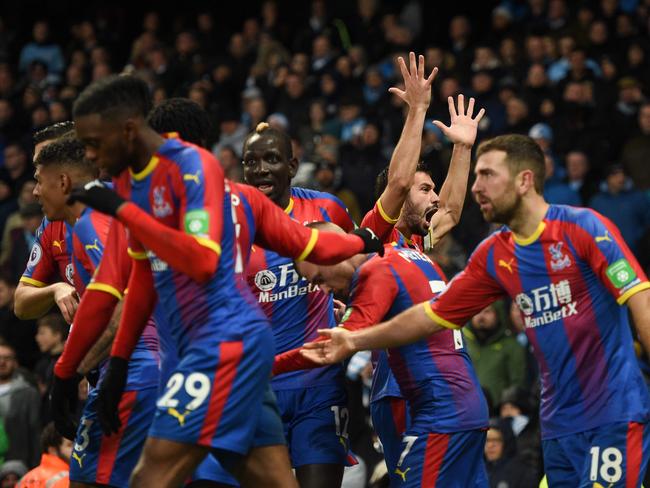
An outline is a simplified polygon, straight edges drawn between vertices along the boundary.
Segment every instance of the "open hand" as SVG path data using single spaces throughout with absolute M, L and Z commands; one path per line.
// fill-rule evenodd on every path
M 350 336 L 351 332 L 343 327 L 336 327 L 329 329 L 319 329 L 318 332 L 321 336 L 329 338 L 328 340 L 306 343 L 300 351 L 304 357 L 318 364 L 324 365 L 337 363 L 346 359 L 356 353 Z
M 424 56 L 420 55 L 417 64 L 414 51 L 409 53 L 409 68 L 407 69 L 404 59 L 398 56 L 398 62 L 404 81 L 404 90 L 394 87 L 389 88 L 389 92 L 396 95 L 409 105 L 410 108 L 418 108 L 428 109 L 431 99 L 431 85 L 437 74 L 438 68 L 434 68 L 429 76 L 425 78 L 424 64 L 425 62 Z
M 437 120 L 433 122 L 453 144 L 459 144 L 471 147 L 475 142 L 479 123 L 485 113 L 485 109 L 482 108 L 474 118 L 472 118 L 474 109 L 475 99 L 470 97 L 466 114 L 464 104 L 464 95 L 458 94 L 458 111 L 455 107 L 453 97 L 448 97 L 449 111 L 451 120 L 450 127 Z

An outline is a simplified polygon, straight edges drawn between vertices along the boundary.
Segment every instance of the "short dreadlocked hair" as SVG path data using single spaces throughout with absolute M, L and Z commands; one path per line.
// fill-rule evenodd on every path
M 254 131 L 248 134 L 248 135 L 244 141 L 243 146 L 245 148 L 250 138 L 255 134 L 273 137 L 277 138 L 282 145 L 289 160 L 293 158 L 293 151 L 290 137 L 286 132 L 270 126 L 267 122 L 260 122 L 256 127 Z
M 70 137 L 74 135 L 74 122 L 70 121 L 66 121 L 62 122 L 59 122 L 48 126 L 36 132 L 33 136 L 33 141 L 35 145 L 46 141 L 53 140 L 63 137 Z
M 70 166 L 78 169 L 87 174 L 96 178 L 99 176 L 99 170 L 95 163 L 85 158 L 85 150 L 84 146 L 79 140 L 72 138 L 60 138 L 46 145 L 40 152 L 34 162 L 35 166 L 41 166 L 45 167 L 52 166 Z
M 163 101 L 158 105 L 152 109 L 148 116 L 147 121 L 153 130 L 159 133 L 177 132 L 182 139 L 202 147 L 206 147 L 207 142 L 210 137 L 212 129 L 210 119 L 208 114 L 202 107 L 192 100 L 185 98 L 172 98 Z
M 83 90 L 75 102 L 73 108 L 73 117 L 76 118 L 87 115 L 98 114 L 103 117 L 118 113 L 146 117 L 152 108 L 152 97 L 148 86 L 142 79 L 129 75 L 113 75 L 96 81 Z

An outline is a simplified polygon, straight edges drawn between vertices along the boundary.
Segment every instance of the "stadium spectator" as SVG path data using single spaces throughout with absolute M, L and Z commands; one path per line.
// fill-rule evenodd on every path
M 17 486 L 17 488 L 67 488 L 69 485 L 69 479 L 68 466 L 71 458 L 73 446 L 73 442 L 62 437 L 56 430 L 53 423 L 50 423 L 45 426 L 41 435 L 41 445 L 42 453 L 39 465 L 23 476 Z
M 35 202 L 25 204 L 19 211 L 20 221 L 20 226 L 11 229 L 8 234 L 8 246 L 4 251 L 8 252 L 7 260 L 1 263 L 4 268 L 9 272 L 14 282 L 18 282 L 24 270 L 24 265 L 30 258 L 30 253 L 36 240 L 36 233 L 41 223 L 43 216 L 40 205 Z
M 47 394 L 52 381 L 54 365 L 61 354 L 62 353 L 69 328 L 60 314 L 53 313 L 40 318 L 37 322 L 37 332 L 35 338 L 41 353 L 41 357 L 34 367 L 34 372 L 36 376 L 38 390 L 42 398 L 41 413 L 44 425 L 51 421 Z
M 650 227 L 650 201 L 648 195 L 634 188 L 634 184 L 627 176 L 623 167 L 619 164 L 612 164 L 607 168 L 605 179 L 601 185 L 600 191 L 589 201 L 589 206 L 607 217 L 615 223 L 620 230 L 624 240 L 633 252 L 638 253 L 638 244 L 645 231 Z
M 498 403 L 504 390 L 512 386 L 525 386 L 526 366 L 525 352 L 521 345 L 512 337 L 506 326 L 505 313 L 501 302 L 489 306 L 473 317 L 470 323 L 462 330 L 466 340 L 466 345 L 476 371 L 481 386 L 489 392 L 493 405 Z
M 485 446 L 485 455 L 486 467 L 491 488 L 537 488 L 537 480 L 527 467 L 523 465 L 515 458 L 516 450 L 516 442 L 511 429 L 507 422 L 493 418 L 490 423 Z
M 621 161 L 626 171 L 631 177 L 639 190 L 650 190 L 650 166 L 648 163 L 648 156 L 650 153 L 650 103 L 645 102 L 641 107 L 638 114 L 638 133 L 627 140 L 622 148 Z
M 584 206 L 598 190 L 598 186 L 592 175 L 588 156 L 582 150 L 573 150 L 565 155 L 566 177 L 564 181 L 570 188 L 578 193 L 580 197 L 580 205 Z
M 29 384 L 18 370 L 18 364 L 15 349 L 7 343 L 1 343 L 0 348 L 0 416 L 3 420 L 9 441 L 9 448 L 5 458 L 22 461 L 28 467 L 34 467 L 38 462 L 40 453 L 39 444 L 39 438 L 41 430 L 40 415 L 40 397 L 36 388 Z
M 28 469 L 22 461 L 18 460 L 7 460 L 0 468 L 0 488 L 12 488 L 16 486 L 19 481 L 28 471 Z
M 45 20 L 40 20 L 34 23 L 32 34 L 34 40 L 23 47 L 20 54 L 19 65 L 19 71 L 24 72 L 31 66 L 34 61 L 40 61 L 45 65 L 50 73 L 59 74 L 63 72 L 64 68 L 64 58 L 60 47 L 56 44 L 51 42 L 49 38 L 49 24 Z

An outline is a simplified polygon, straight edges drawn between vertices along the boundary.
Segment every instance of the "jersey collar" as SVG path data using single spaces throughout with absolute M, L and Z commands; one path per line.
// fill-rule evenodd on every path
M 546 226 L 546 223 L 543 219 L 538 225 L 537 229 L 529 236 L 524 238 L 518 236 L 512 231 L 513 238 L 516 243 L 521 246 L 527 246 L 535 242 L 540 236 L 543 232 Z

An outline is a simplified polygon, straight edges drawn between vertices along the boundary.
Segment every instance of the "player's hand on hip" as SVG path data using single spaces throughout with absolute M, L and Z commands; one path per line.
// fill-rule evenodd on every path
M 320 340 L 304 344 L 300 351 L 303 356 L 312 361 L 318 364 L 332 364 L 340 362 L 353 355 L 355 351 L 350 336 L 351 332 L 342 327 L 335 327 L 330 329 L 319 329 L 318 332 L 322 337 L 329 338 L 326 340 Z
M 457 110 L 452 96 L 448 97 L 448 103 L 451 122 L 449 126 L 444 125 L 441 121 L 435 120 L 433 122 L 453 144 L 465 145 L 470 147 L 474 144 L 477 135 L 478 125 L 486 112 L 483 108 L 473 117 L 475 98 L 470 99 L 465 113 L 464 96 L 460 93 L 458 96 Z
M 364 244 L 364 248 L 363 253 L 371 253 L 375 252 L 382 256 L 384 255 L 384 248 L 383 244 L 376 234 L 369 228 L 362 227 L 352 231 L 352 233 L 358 236 L 363 240 Z
M 63 317 L 69 325 L 73 322 L 74 315 L 77 309 L 79 302 L 79 297 L 74 287 L 66 283 L 60 282 L 62 283 L 57 283 L 54 293 L 54 299 L 55 303 L 61 312 Z
M 119 417 L 119 407 L 122 395 L 126 385 L 128 370 L 128 361 L 119 357 L 112 356 L 109 361 L 108 367 L 99 387 L 97 402 L 97 413 L 101 428 L 105 435 L 109 436 L 114 433 L 118 433 L 121 426 L 121 421 Z
M 119 209 L 126 201 L 115 192 L 106 186 L 99 180 L 95 180 L 86 184 L 82 187 L 78 187 L 73 189 L 67 201 L 69 205 L 73 204 L 78 201 L 98 211 L 112 216 L 116 216 Z
M 70 440 L 75 440 L 78 424 L 76 418 L 76 411 L 78 400 L 78 386 L 82 378 L 80 374 L 76 374 L 72 377 L 68 378 L 62 378 L 54 374 L 54 376 L 49 398 L 51 413 L 57 432 L 64 437 Z
M 416 63 L 416 56 L 414 52 L 409 52 L 409 65 L 408 69 L 405 62 L 402 57 L 398 57 L 397 61 L 404 81 L 404 90 L 396 87 L 389 88 L 389 92 L 399 97 L 413 109 L 415 108 L 428 109 L 431 99 L 431 85 L 438 71 L 437 67 L 433 69 L 430 75 L 427 78 L 424 70 L 425 60 L 424 56 L 420 55 Z

